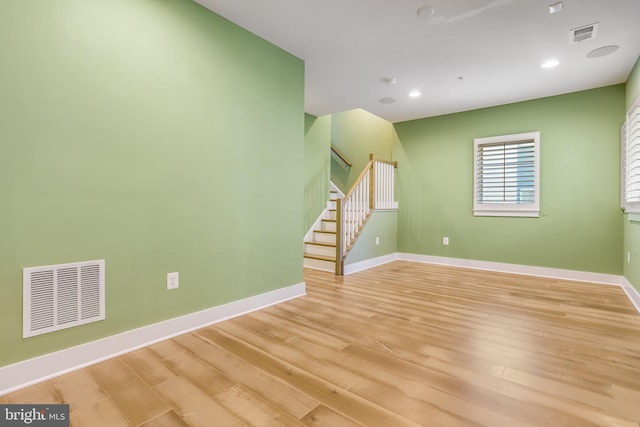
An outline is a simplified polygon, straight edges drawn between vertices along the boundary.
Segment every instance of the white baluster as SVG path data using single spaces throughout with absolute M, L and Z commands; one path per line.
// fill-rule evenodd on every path
M 350 207 L 349 214 L 349 229 L 348 227 L 349 232 L 348 236 L 348 240 L 347 240 L 350 246 L 352 236 L 353 218 L 353 193 L 350 198 L 349 207 Z
M 353 196 L 353 208 L 354 206 L 352 221 L 352 234 L 351 236 L 352 240 L 355 235 L 355 228 L 356 228 L 358 212 L 357 213 L 358 207 L 358 191 L 359 189 L 357 185 L 356 187 Z
M 349 199 L 345 198 L 345 202 L 344 221 L 344 226 L 343 237 L 345 244 L 345 249 L 348 245 L 348 238 L 349 216 L 349 205 L 350 197 Z
M 355 221 L 357 217 L 357 198 L 352 198 L 352 214 L 351 233 L 350 238 L 352 242 L 355 236 Z M 357 193 L 357 188 L 356 190 L 356 195 Z
M 352 198 L 353 208 L 351 220 L 351 233 L 350 238 L 353 238 L 355 225 L 355 222 L 357 218 L 357 203 L 358 187 L 356 186 L 352 194 Z
M 384 187 L 385 171 L 384 164 L 380 163 L 378 168 L 379 170 L 377 177 L 377 184 L 379 191 L 377 207 L 380 208 L 384 208 L 385 198 L 385 191 Z
M 370 174 L 368 174 L 364 177 L 366 178 L 365 191 L 365 196 L 363 204 L 364 212 L 363 218 L 363 222 L 364 222 L 364 218 L 368 215 L 370 208 L 370 191 L 369 191 L 371 183 Z
M 389 187 L 388 189 L 388 165 L 385 164 L 384 182 L 385 196 L 385 207 L 388 207 Z
M 387 198 L 387 202 L 389 205 L 391 208 L 392 196 L 393 189 L 392 184 L 392 179 L 393 167 L 392 165 L 388 165 L 387 170 L 387 194 L 388 192 Z
M 386 181 L 387 195 L 386 199 L 388 207 L 390 207 L 390 203 L 392 202 L 392 195 L 391 197 L 392 192 L 391 181 L 392 183 L 391 176 L 392 170 L 392 165 L 387 165 L 386 177 Z
M 384 201 L 385 203 L 384 196 L 384 164 L 380 163 L 378 165 L 378 172 L 376 176 L 376 187 L 378 188 L 377 201 L 376 207 L 380 208 L 384 208 Z
M 358 227 L 361 227 L 364 221 L 364 219 L 366 215 L 366 208 L 365 204 L 367 200 L 367 196 L 369 188 L 368 185 L 368 175 L 370 174 L 366 174 L 363 180 L 361 199 L 361 209 L 360 226 Z
M 374 181 L 373 185 L 374 191 L 374 208 L 377 208 L 379 204 L 380 199 L 379 188 L 379 163 L 377 160 L 374 164 Z
M 343 235 L 345 243 L 345 247 L 348 247 L 349 241 L 348 242 L 349 230 L 349 226 L 350 204 L 350 196 L 349 199 L 345 198 L 346 202 L 345 203 L 345 222 L 344 233 Z
M 342 220 L 341 218 L 343 227 L 341 231 L 342 235 L 342 239 L 346 248 L 347 243 L 346 239 L 348 223 L 348 198 L 346 197 L 344 198 L 343 199 L 343 203 Z
M 390 172 L 390 166 L 392 165 L 387 165 L 386 169 L 385 184 L 387 194 L 385 199 L 387 204 L 387 207 L 390 207 L 388 202 L 391 202 L 391 187 L 389 186 L 391 182 L 390 176 L 392 176 L 388 173 Z
M 390 165 L 385 164 L 384 179 L 384 193 L 385 208 L 390 207 L 388 206 L 389 198 L 389 185 L 388 166 Z
M 377 177 L 379 172 L 377 166 L 377 162 L 376 160 L 373 164 L 373 172 L 374 178 L 373 183 L 370 183 L 373 187 L 374 204 L 374 208 L 377 207 L 378 200 L 377 187 L 378 178 Z
M 364 219 L 365 219 L 368 212 L 369 187 L 370 177 L 369 179 L 370 174 L 368 173 L 367 173 L 364 178 L 363 186 L 362 209 L 361 224 L 364 223 Z
M 366 193 L 368 189 L 368 185 L 367 178 L 369 174 L 366 174 L 363 178 L 361 190 L 361 194 L 360 203 L 361 206 L 360 211 L 360 215 L 358 229 L 359 227 L 359 230 L 363 223 L 365 215 L 365 204 L 364 206 L 365 201 Z
M 384 168 L 382 164 L 380 164 L 378 169 L 378 174 L 376 178 L 379 190 L 378 202 L 376 206 L 376 207 L 381 208 L 383 207 L 384 203 Z
M 359 219 L 361 214 L 360 209 L 361 209 L 360 205 L 360 201 L 362 188 L 362 182 L 361 180 L 357 187 L 356 197 L 355 201 L 356 207 L 355 217 L 354 228 L 354 239 L 355 237 L 356 232 L 357 233 L 359 225 Z
M 362 222 L 364 214 L 364 201 L 366 185 L 366 178 L 362 179 L 362 184 L 360 188 L 359 212 L 358 225 L 358 230 L 359 230 L 362 224 Z
M 351 240 L 351 231 L 352 223 L 351 221 L 353 213 L 353 199 L 352 194 L 349 199 L 349 214 L 347 218 L 348 222 L 348 229 L 347 227 L 348 233 L 346 238 L 347 246 L 347 247 L 350 246 Z
M 362 179 L 362 184 L 360 187 L 359 208 L 358 229 L 359 230 L 362 225 L 364 213 L 364 197 L 366 182 L 366 174 L 363 180 Z
M 386 168 L 384 163 L 380 163 L 380 179 L 379 183 L 380 189 L 380 208 L 385 208 L 386 198 L 386 190 L 385 186 L 386 174 Z

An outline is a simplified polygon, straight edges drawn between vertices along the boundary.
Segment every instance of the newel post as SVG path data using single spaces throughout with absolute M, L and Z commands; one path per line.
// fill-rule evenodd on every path
M 344 236 L 342 217 L 342 205 L 343 199 L 337 198 L 335 202 L 336 206 L 336 242 L 335 265 L 335 275 L 343 275 L 343 258 L 342 260 L 343 252 L 342 248 L 343 246 L 343 234 Z

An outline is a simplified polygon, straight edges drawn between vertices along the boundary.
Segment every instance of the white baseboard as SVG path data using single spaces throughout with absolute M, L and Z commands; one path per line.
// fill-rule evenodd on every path
M 209 325 L 305 295 L 306 295 L 306 283 L 301 283 L 232 302 L 115 335 L 102 339 L 13 364 L 0 368 L 0 396 L 19 389 L 96 363 L 152 344 Z
M 598 273 L 543 267 L 481 261 L 463 259 L 404 253 L 398 253 L 398 260 L 411 261 L 452 266 L 517 274 L 587 282 L 620 286 L 622 283 L 622 276 Z
M 622 287 L 625 292 L 638 312 L 640 313 L 640 292 L 635 288 L 631 284 L 624 276 L 622 279 Z
M 347 275 L 357 272 L 361 271 L 394 261 L 398 259 L 398 252 L 374 258 L 346 265 L 344 267 L 344 274 Z

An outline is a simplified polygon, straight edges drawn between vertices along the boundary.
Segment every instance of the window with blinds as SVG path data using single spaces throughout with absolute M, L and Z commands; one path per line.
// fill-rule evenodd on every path
M 640 213 L 640 98 L 637 98 L 627 113 L 626 123 L 623 126 L 621 134 L 622 148 L 621 147 L 622 159 L 622 206 L 626 212 L 636 213 Z
M 527 133 L 474 139 L 474 216 L 508 216 L 539 217 L 539 132 Z

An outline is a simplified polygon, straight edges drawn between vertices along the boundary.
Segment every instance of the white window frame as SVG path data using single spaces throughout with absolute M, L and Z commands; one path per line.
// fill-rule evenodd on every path
M 627 181 L 631 172 L 628 170 L 627 166 L 630 161 L 630 156 L 632 151 L 636 152 L 640 147 L 640 96 L 632 104 L 626 114 L 626 119 L 621 129 L 621 206 L 625 212 L 635 214 L 640 213 L 640 197 L 632 201 L 627 193 Z
M 474 216 L 492 216 L 515 217 L 540 217 L 540 211 L 539 205 L 540 197 L 540 131 L 488 137 L 474 139 L 474 171 L 473 212 Z M 523 141 L 534 141 L 534 203 L 479 203 L 478 198 L 478 155 L 480 146 L 501 143 L 505 144 L 522 142 Z

